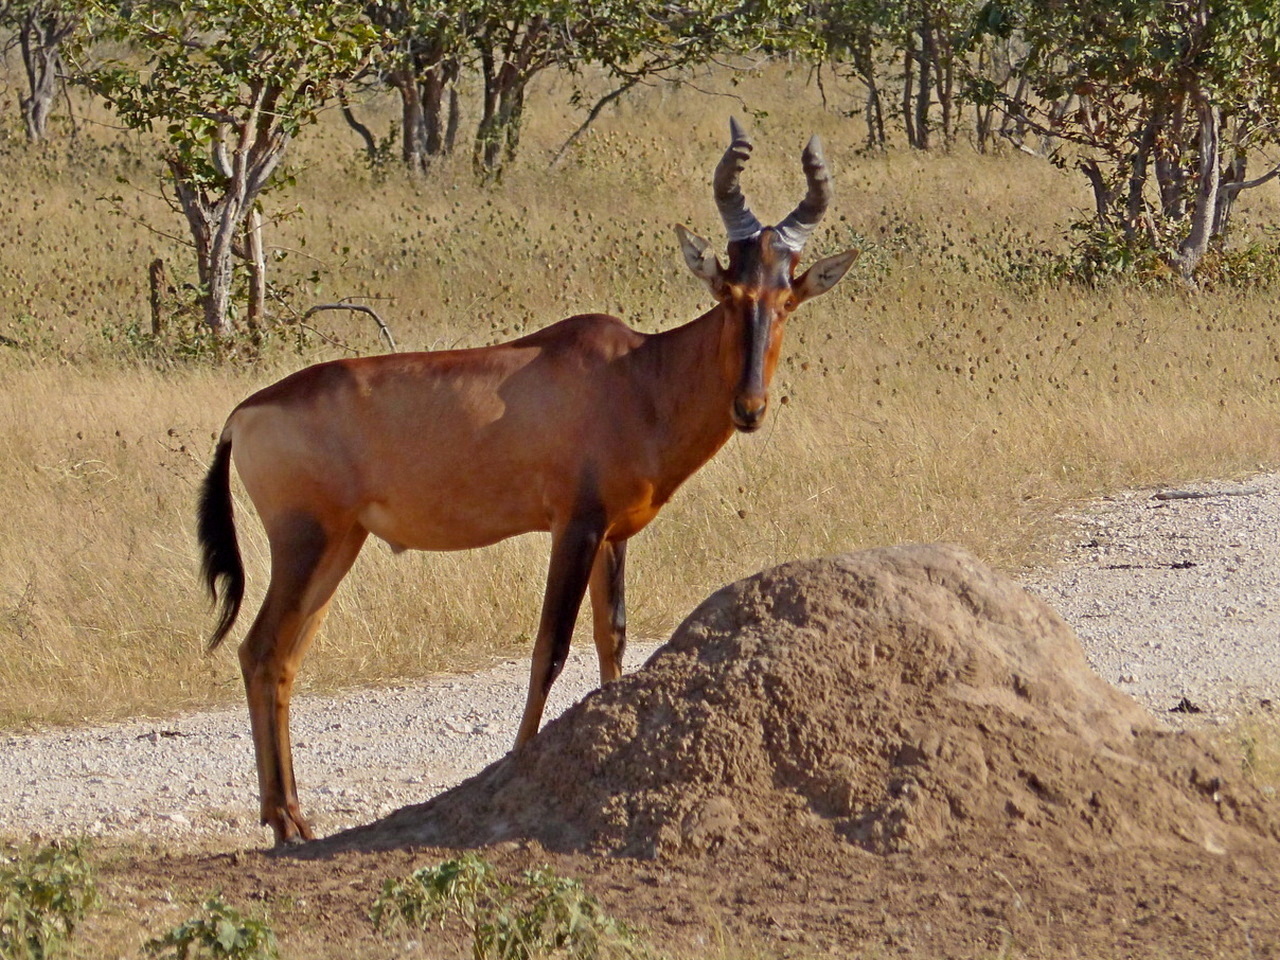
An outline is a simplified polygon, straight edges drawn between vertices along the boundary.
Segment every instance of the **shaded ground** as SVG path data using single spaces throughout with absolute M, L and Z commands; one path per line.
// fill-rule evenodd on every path
M 951 547 L 894 548 L 780 567 L 723 589 L 701 606 L 644 668 L 574 707 L 523 750 L 432 801 L 279 858 L 263 854 L 126 856 L 111 881 L 121 898 L 160 912 L 166 891 L 221 891 L 232 903 L 268 905 L 290 956 L 465 956 L 458 944 L 431 936 L 409 947 L 375 938 L 366 914 L 384 879 L 451 855 L 441 844 L 484 845 L 491 860 L 510 871 L 545 863 L 585 881 L 610 910 L 647 928 L 654 943 L 695 957 L 722 935 L 781 954 L 991 956 L 1005 949 L 1024 956 L 1280 956 L 1280 832 L 1275 807 L 1192 734 L 1170 732 L 1088 669 L 1074 637 L 1052 609 Z

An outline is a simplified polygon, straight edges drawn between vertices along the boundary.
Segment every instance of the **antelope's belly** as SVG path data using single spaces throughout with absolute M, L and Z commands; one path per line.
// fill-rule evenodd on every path
M 526 509 L 513 509 L 511 504 L 495 503 L 477 505 L 466 503 L 395 505 L 380 501 L 367 504 L 358 515 L 359 522 L 374 535 L 385 541 L 397 552 L 406 549 L 442 551 L 468 549 L 486 546 L 522 533 L 549 529 L 549 522 L 539 512 Z

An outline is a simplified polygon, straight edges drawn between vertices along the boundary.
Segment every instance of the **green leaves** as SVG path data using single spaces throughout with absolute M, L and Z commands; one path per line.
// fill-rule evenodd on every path
M 127 17 L 116 4 L 93 0 L 88 4 L 112 37 L 131 46 L 130 54 L 87 73 L 88 85 L 106 99 L 126 126 L 146 130 L 163 121 L 168 139 L 179 156 L 208 145 L 221 125 L 289 138 L 314 118 L 317 110 L 337 94 L 339 88 L 369 64 L 382 38 L 356 5 L 336 2 L 293 3 L 286 0 L 260 0 L 251 4 L 222 0 L 147 0 L 129 5 Z
M 146 945 L 147 952 L 164 960 L 189 960 L 193 958 L 225 958 L 229 960 L 276 960 L 279 955 L 274 932 L 264 921 L 244 916 L 215 896 L 207 900 L 202 906 L 203 914 L 192 918 L 177 926 L 161 937 L 150 940 Z
M 83 847 L 77 843 L 56 843 L 32 852 L 0 852 L 0 959 L 5 960 L 44 960 L 53 956 L 88 910 L 98 902 L 91 868 L 85 859 Z
M 89 11 L 105 26 L 106 32 L 128 47 L 125 55 L 86 72 L 84 83 L 102 96 L 128 128 L 150 130 L 162 124 L 166 141 L 164 156 L 177 202 L 188 222 L 197 259 L 206 324 L 221 336 L 232 332 L 230 293 L 234 239 L 242 234 L 246 218 L 263 191 L 282 185 L 281 164 L 288 143 L 350 82 L 369 66 L 383 39 L 358 4 L 328 0 L 254 0 L 139 0 L 124 6 L 100 0 L 88 0 Z
M 547 867 L 523 872 L 516 884 L 500 880 L 493 866 L 473 852 L 431 867 L 423 867 L 401 880 L 387 880 L 370 914 L 378 929 L 388 930 L 400 925 L 422 931 L 433 925 L 443 930 L 450 919 L 460 921 L 470 933 L 474 960 L 527 960 L 550 955 L 573 960 L 641 958 L 649 956 L 630 928 L 608 916 L 595 898 L 586 893 L 579 881 L 561 877 Z
M 1089 180 L 1095 200 L 1094 236 L 1106 239 L 1088 247 L 1103 251 L 1098 263 L 1126 263 L 1130 253 L 1139 259 L 1154 255 L 1189 277 L 1195 259 L 1202 256 L 1206 232 L 1220 238 L 1228 224 L 1232 199 L 1249 180 L 1246 162 L 1263 148 L 1280 145 L 1280 0 L 1120 0 L 1107 4 L 1065 4 L 1057 0 L 992 0 L 978 11 L 973 29 L 975 36 L 1010 36 L 1010 51 L 1018 51 L 1008 82 L 970 76 L 968 94 L 974 102 L 997 104 L 1013 122 L 1006 127 L 1037 133 L 1055 164 L 1079 168 Z

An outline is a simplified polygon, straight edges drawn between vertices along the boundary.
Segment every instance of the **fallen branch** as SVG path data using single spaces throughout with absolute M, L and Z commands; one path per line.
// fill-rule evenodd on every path
M 1152 495 L 1151 499 L 1161 501 L 1195 499 L 1205 499 L 1223 496 L 1248 496 L 1262 494 L 1262 489 L 1255 487 L 1238 487 L 1225 489 L 1201 491 L 1179 490 L 1169 490 L 1158 492 Z
M 368 305 L 347 303 L 332 303 L 312 306 L 303 315 L 300 322 L 305 321 L 317 312 L 329 310 L 345 310 L 361 312 L 372 317 L 393 353 L 398 350 L 392 334 L 387 325 L 376 311 Z

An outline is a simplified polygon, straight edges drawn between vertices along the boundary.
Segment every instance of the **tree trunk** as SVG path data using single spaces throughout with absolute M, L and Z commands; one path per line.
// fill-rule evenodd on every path
M 496 137 L 496 130 L 499 96 L 499 85 L 498 70 L 491 52 L 485 49 L 481 54 L 481 69 L 483 81 L 483 90 L 481 116 L 477 129 L 473 149 L 473 170 L 479 179 L 486 180 L 492 167 L 490 162 L 492 154 L 491 143 Z
M 908 30 L 905 45 L 903 64 L 903 82 L 901 104 L 901 109 L 908 145 L 914 148 L 917 144 L 917 137 L 912 109 L 915 54 L 913 39 L 915 35 Z
M 987 153 L 993 132 L 992 126 L 995 112 L 991 105 L 975 104 L 975 119 L 974 130 L 975 146 L 979 153 Z M 979 76 L 993 74 L 994 72 L 985 47 L 980 47 L 978 53 L 977 72 Z
M 230 315 L 230 296 L 232 275 L 230 250 L 210 247 L 204 251 L 197 251 L 203 277 L 200 300 L 205 323 L 218 338 L 225 339 L 233 336 L 234 328 Z
M 1227 166 L 1226 171 L 1221 183 L 1212 230 L 1212 237 L 1224 237 L 1228 230 L 1234 201 L 1239 192 L 1239 185 L 1245 182 L 1247 170 L 1247 155 L 1242 151 L 1236 153 L 1232 160 Z
M 205 274 L 207 278 L 202 293 L 202 303 L 205 322 L 219 338 L 228 338 L 234 334 L 234 326 L 230 314 L 231 291 L 233 279 L 233 251 L 222 222 L 212 233 L 210 246 L 206 252 L 208 262 Z M 227 216 L 224 208 L 223 217 Z
M 168 287 L 168 283 L 164 260 L 156 257 L 151 263 L 149 269 L 149 285 L 152 334 L 154 338 L 159 338 L 163 333 L 165 325 L 165 296 Z
M 1148 169 L 1151 156 L 1155 146 L 1157 137 L 1163 126 L 1163 110 L 1157 105 L 1152 110 L 1139 141 L 1130 160 L 1129 186 L 1124 225 L 1125 235 L 1132 240 L 1145 217 L 1146 207 L 1145 192 L 1148 179 Z M 1149 238 L 1152 245 L 1158 245 L 1159 238 L 1153 236 Z
M 939 120 L 938 127 L 942 135 L 944 148 L 951 148 L 954 144 L 958 112 L 954 92 L 954 59 L 951 52 L 950 39 L 943 28 L 926 14 L 922 22 L 922 31 L 927 31 L 927 41 L 924 48 L 925 54 L 930 60 L 933 92 L 936 96 L 939 109 Z
M 180 204 L 188 221 L 196 254 L 202 311 L 205 323 L 215 335 L 221 338 L 230 337 L 235 331 L 229 312 L 233 274 L 233 245 L 246 215 L 241 178 L 235 178 L 224 196 L 216 202 L 210 202 L 199 185 L 193 184 L 191 174 L 176 160 L 170 158 L 169 163 Z
M 886 145 L 886 136 L 883 109 L 879 89 L 869 85 L 865 110 L 867 127 L 867 144 L 869 148 L 883 150 Z
M 388 80 L 397 90 L 401 98 L 402 116 L 402 160 L 408 170 L 416 174 L 424 173 L 428 164 L 426 146 L 424 138 L 424 112 L 417 79 L 409 68 L 389 72 Z
M 444 102 L 445 84 L 441 65 L 437 65 L 425 73 L 421 79 L 420 88 L 420 101 L 422 105 L 422 116 L 425 154 L 429 157 L 440 157 L 444 152 L 444 144 L 443 131 L 444 119 L 442 115 Z
M 505 93 L 502 111 L 505 131 L 503 165 L 515 159 L 518 149 L 522 127 L 526 82 L 524 78 L 517 78 Z
M 28 94 L 19 98 L 28 140 L 35 143 L 42 140 L 47 136 L 48 122 L 59 88 L 59 77 L 62 71 L 60 44 L 71 32 L 71 25 L 46 12 L 37 3 L 25 16 L 19 30 L 19 36 L 23 62 L 27 80 Z
M 1216 217 L 1220 178 L 1221 119 L 1218 107 L 1210 101 L 1208 93 L 1202 90 L 1196 93 L 1195 106 L 1199 127 L 1198 185 L 1191 217 L 1191 229 L 1179 247 L 1175 262 L 1184 281 L 1192 282 L 1196 268 L 1207 251 Z
M 1079 162 L 1079 167 L 1090 182 L 1093 191 L 1095 204 L 1095 217 L 1098 227 L 1102 229 L 1108 229 L 1111 225 L 1111 192 L 1106 183 L 1105 178 L 1096 160 L 1090 159 Z
M 918 59 L 919 73 L 916 91 L 915 114 L 916 148 L 927 151 L 930 146 L 930 122 L 929 115 L 932 97 L 933 78 L 931 69 L 936 58 L 932 32 L 927 16 L 923 16 L 919 27 L 921 40 L 921 47 Z
M 867 146 L 871 149 L 883 149 L 886 144 L 882 99 L 875 68 L 873 51 L 860 46 L 854 53 L 854 65 L 856 74 L 867 90 L 864 112 L 867 126 Z
M 482 57 L 485 86 L 482 117 L 476 135 L 473 163 L 477 176 L 486 183 L 500 180 L 504 164 L 514 158 L 518 146 L 523 106 L 524 89 L 527 79 L 509 60 L 495 68 L 490 56 Z
M 1180 98 L 1173 106 L 1165 125 L 1165 134 L 1160 140 L 1161 145 L 1156 154 L 1155 167 L 1161 202 L 1162 215 L 1166 220 L 1173 221 L 1181 220 L 1185 215 L 1188 203 L 1186 169 L 1179 155 L 1178 145 L 1184 142 L 1183 134 L 1186 115 L 1186 102 Z
M 245 223 L 245 244 L 246 260 L 249 278 L 246 322 L 255 346 L 261 345 L 266 327 L 266 273 L 265 250 L 262 234 L 263 224 L 261 211 L 256 204 L 250 207 Z
M 459 98 L 456 87 L 451 81 L 449 89 L 449 113 L 445 133 L 445 155 L 452 155 L 455 149 L 460 118 Z
M 228 298 L 224 294 L 216 305 L 214 294 L 216 284 L 213 261 L 213 212 L 205 202 L 201 192 L 192 183 L 187 168 L 171 157 L 168 163 L 179 203 L 188 222 L 195 252 L 200 292 L 199 296 L 205 323 L 218 336 L 227 336 L 232 332 L 226 308 Z

